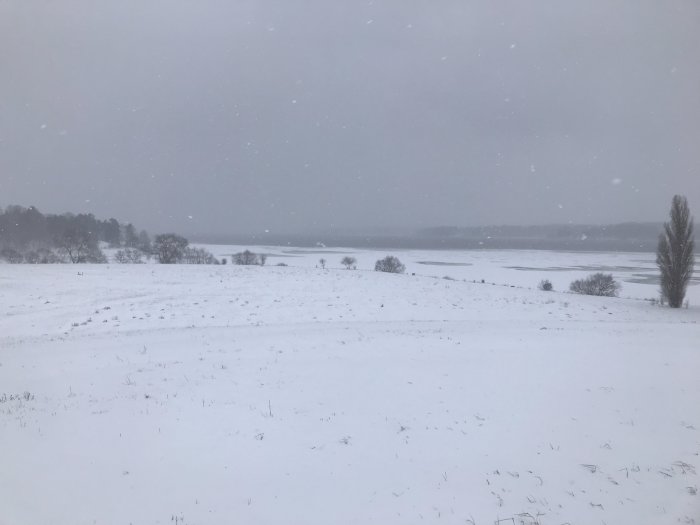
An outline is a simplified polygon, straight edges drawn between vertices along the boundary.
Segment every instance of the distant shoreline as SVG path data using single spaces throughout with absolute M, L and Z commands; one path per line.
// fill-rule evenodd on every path
M 396 236 L 341 236 L 277 235 L 265 234 L 259 235 L 210 236 L 209 235 L 191 236 L 190 240 L 195 243 L 204 244 L 262 246 L 285 246 L 307 248 L 338 248 L 454 250 L 510 249 L 519 250 L 549 250 L 583 252 L 642 252 L 653 253 L 656 248 L 656 240 L 592 239 L 578 240 L 568 239 L 524 238 L 484 238 L 480 239 L 458 238 L 443 238 Z

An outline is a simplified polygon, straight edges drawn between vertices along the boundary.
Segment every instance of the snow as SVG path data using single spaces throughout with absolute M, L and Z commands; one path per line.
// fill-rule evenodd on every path
M 654 284 L 624 283 L 623 298 L 596 298 L 533 289 L 546 276 L 562 291 L 564 279 L 589 272 L 579 266 L 609 266 L 619 278 L 643 272 L 642 254 L 573 254 L 549 252 L 394 252 L 408 267 L 406 276 L 313 267 L 321 256 L 339 266 L 342 255 L 352 254 L 365 269 L 385 252 L 268 247 L 269 267 L 125 265 L 2 265 L 0 286 L 0 524 L 166 524 L 274 523 L 307 524 L 517 523 L 634 524 L 692 523 L 700 518 L 697 471 L 700 450 L 699 307 L 671 311 L 640 299 L 654 296 Z M 219 255 L 236 252 L 238 247 L 210 247 Z

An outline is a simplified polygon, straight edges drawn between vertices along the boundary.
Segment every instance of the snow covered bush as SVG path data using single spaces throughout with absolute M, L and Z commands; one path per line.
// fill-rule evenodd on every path
M 392 273 L 405 273 L 405 265 L 403 265 L 397 257 L 391 256 L 387 256 L 383 259 L 379 260 L 375 263 L 375 271 L 378 271 Z
M 588 295 L 614 297 L 618 296 L 619 291 L 621 287 L 619 283 L 613 279 L 612 274 L 606 274 L 598 272 L 582 280 L 575 280 L 570 285 L 570 291 L 580 294 Z
M 37 248 L 39 249 L 27 251 L 24 255 L 24 261 L 28 264 L 59 264 L 67 262 L 59 254 L 48 248 Z
M 232 262 L 238 265 L 258 265 L 262 266 L 266 263 L 267 256 L 263 254 L 259 255 L 248 250 L 243 251 L 236 254 L 232 257 Z
M 350 256 L 346 256 L 341 260 L 341 264 L 345 266 L 348 270 L 352 269 L 356 269 L 356 266 L 357 262 L 356 258 Z
M 160 234 L 155 237 L 154 249 L 158 258 L 158 262 L 162 264 L 174 264 L 180 261 L 183 256 L 185 249 L 188 247 L 189 243 L 187 239 L 181 236 L 171 233 L 169 234 Z
M 541 280 L 538 285 L 538 289 L 544 291 L 551 291 L 553 290 L 553 286 L 551 282 L 547 279 Z
M 214 256 L 214 255 L 205 249 L 189 247 L 184 250 L 181 260 L 179 262 L 186 264 L 219 264 L 219 261 Z
M 115 253 L 114 258 L 118 263 L 123 264 L 139 264 L 143 263 L 143 254 L 140 250 L 132 248 L 127 248 L 125 249 L 119 250 Z
M 22 254 L 16 250 L 11 248 L 3 248 L 0 252 L 0 257 L 9 263 L 14 264 L 18 264 L 23 262 L 24 258 Z

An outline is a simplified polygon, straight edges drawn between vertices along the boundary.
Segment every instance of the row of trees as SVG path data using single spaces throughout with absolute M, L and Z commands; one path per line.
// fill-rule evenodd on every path
M 9 262 L 44 263 L 66 262 L 79 263 L 94 263 L 107 262 L 100 248 L 101 241 L 114 248 L 119 247 L 151 253 L 151 239 L 145 231 L 138 232 L 132 224 L 121 224 L 116 219 L 100 220 L 91 214 L 43 214 L 35 207 L 9 206 L 0 212 L 0 256 Z
M 150 249 L 150 239 L 146 231 L 137 231 L 133 224 L 122 224 L 114 218 L 103 220 L 98 219 L 92 214 L 43 214 L 35 207 L 9 206 L 0 212 L 0 244 L 4 248 L 10 248 L 18 250 L 40 246 L 44 247 L 54 245 L 56 241 L 70 231 L 77 231 L 89 238 L 91 243 L 105 242 L 111 247 L 125 247 L 143 249 Z

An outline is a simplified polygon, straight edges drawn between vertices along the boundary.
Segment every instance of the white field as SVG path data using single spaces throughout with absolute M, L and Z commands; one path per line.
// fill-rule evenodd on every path
M 556 290 L 602 266 L 622 280 L 653 274 L 653 255 L 499 251 L 483 252 L 393 252 L 407 264 L 408 275 L 389 275 L 366 270 L 385 252 L 359 251 L 357 272 L 338 269 L 343 250 L 314 251 L 271 248 L 267 267 L 124 265 L 0 265 L 0 525 L 159 524 L 492 524 L 591 525 L 700 523 L 699 469 L 700 465 L 700 286 L 690 288 L 690 308 L 671 311 L 641 299 L 657 296 L 655 284 L 623 282 L 622 298 L 596 298 L 534 289 L 539 279 L 550 278 Z M 327 258 L 332 269 L 315 269 L 319 257 Z M 211 247 L 220 256 L 240 248 Z M 427 265 L 418 261 L 466 265 Z

